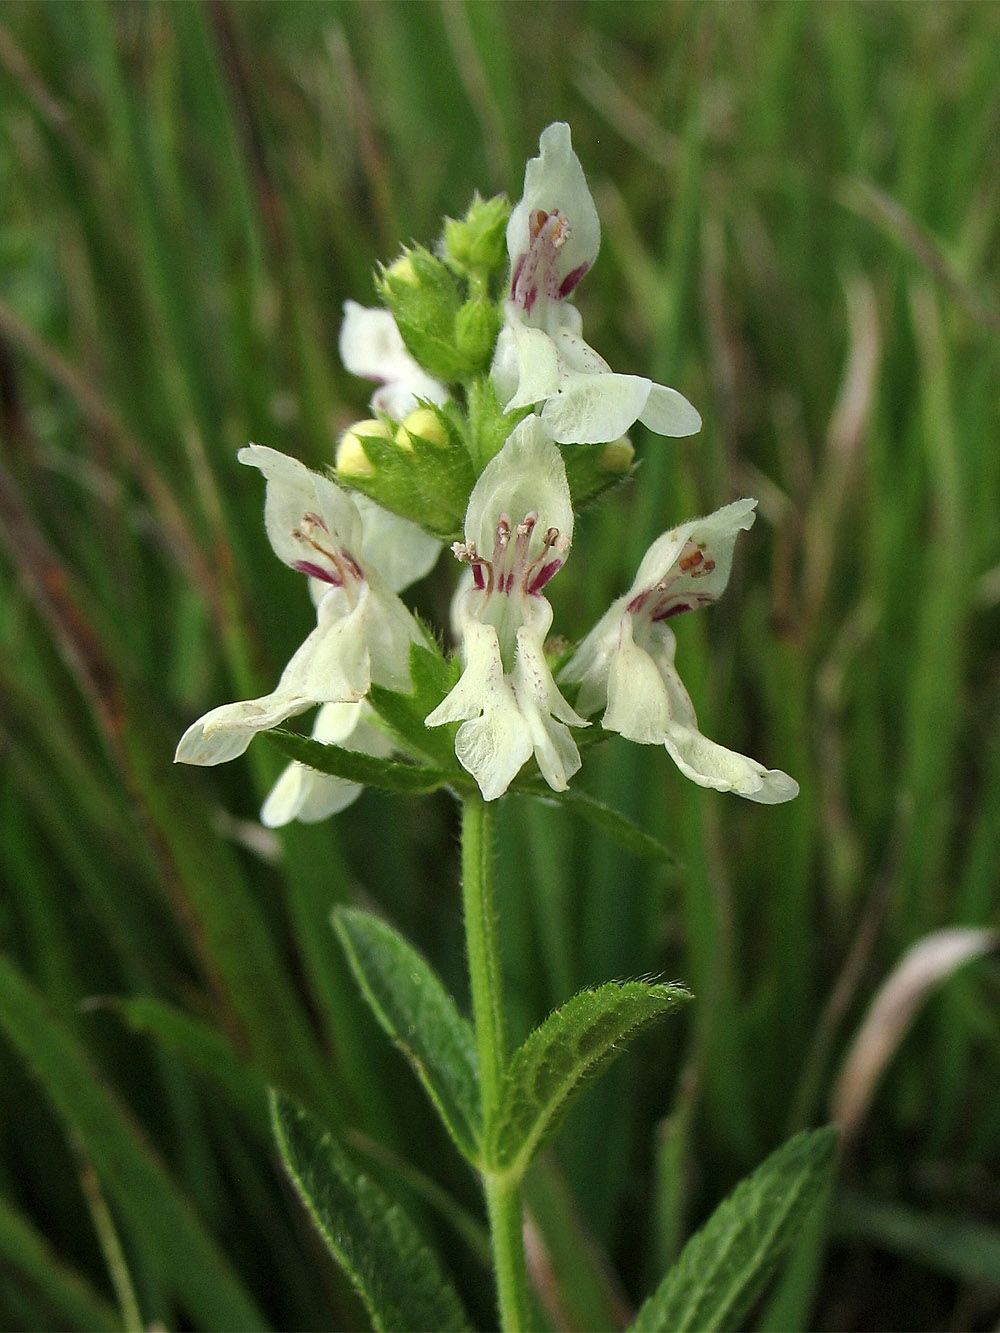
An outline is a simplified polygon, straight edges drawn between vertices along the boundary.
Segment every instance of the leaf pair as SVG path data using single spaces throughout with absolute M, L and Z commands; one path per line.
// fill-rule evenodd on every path
M 619 1053 L 627 1039 L 690 997 L 682 988 L 641 982 L 610 983 L 578 994 L 549 1016 L 514 1054 L 504 1075 L 499 1102 L 484 1127 L 474 1033 L 427 962 L 390 926 L 360 910 L 339 907 L 334 914 L 334 925 L 356 978 L 383 1028 L 403 1050 L 462 1154 L 479 1169 L 520 1178 L 543 1145 L 553 1136 L 581 1088 Z

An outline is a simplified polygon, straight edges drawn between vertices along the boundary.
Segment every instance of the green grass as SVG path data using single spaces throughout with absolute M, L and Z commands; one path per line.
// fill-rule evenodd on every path
M 480 1202 L 409 1072 L 369 1017 L 327 923 L 333 904 L 374 898 L 463 996 L 455 814 L 448 799 L 366 796 L 336 821 L 263 838 L 253 820 L 281 761 L 268 745 L 208 774 L 170 764 L 177 736 L 208 706 L 268 689 L 310 622 L 303 590 L 266 547 L 259 480 L 234 459 L 249 438 L 321 466 L 367 399 L 336 355 L 342 301 L 372 303 L 371 270 L 411 237 L 428 243 L 477 190 L 519 195 L 523 164 L 550 120 L 568 119 L 603 220 L 602 257 L 578 293 L 590 341 L 616 366 L 675 384 L 701 409 L 706 428 L 689 442 L 640 437 L 640 479 L 583 515 L 555 597 L 558 631 L 579 635 L 627 584 L 648 541 L 670 524 L 748 493 L 761 501 L 722 604 L 679 628 L 678 662 L 707 734 L 797 776 L 803 793 L 791 806 L 762 808 L 686 785 L 665 756 L 613 739 L 589 753 L 581 784 L 670 845 L 682 868 L 635 861 L 567 810 L 507 802 L 499 832 L 503 944 L 516 1038 L 580 986 L 654 973 L 690 986 L 697 998 L 669 1029 L 644 1038 L 576 1107 L 536 1189 L 538 1218 L 585 1327 L 645 1298 L 670 1254 L 738 1180 L 796 1128 L 822 1122 L 843 1056 L 875 991 L 911 943 L 942 925 L 1000 925 L 1000 579 L 1000 158 L 1000 12 L 994 5 L 618 4 L 29 4 L 15 0 L 0 11 L 0 928 L 7 997 L 0 1023 L 0 1323 L 9 1328 L 106 1326 L 112 1307 L 172 1326 L 358 1327 L 353 1298 L 313 1244 L 276 1167 L 256 1093 L 273 1082 L 349 1136 L 366 1135 L 388 1181 L 401 1178 L 477 1320 L 492 1317 L 478 1249 L 451 1228 Z M 843 1169 L 851 1192 L 808 1234 L 760 1327 L 992 1327 L 999 1289 L 962 1249 L 995 1250 L 1000 1068 L 995 962 L 980 962 L 932 997 L 890 1065 Z M 582 1298 L 564 1240 L 580 1231 L 617 1277 Z M 453 573 L 444 560 L 418 596 L 443 621 Z

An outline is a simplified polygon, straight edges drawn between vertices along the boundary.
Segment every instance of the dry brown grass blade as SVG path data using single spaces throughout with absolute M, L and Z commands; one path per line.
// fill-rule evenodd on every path
M 1000 932 L 985 928 L 953 927 L 933 932 L 915 943 L 905 954 L 881 986 L 848 1052 L 831 1098 L 831 1118 L 839 1127 L 845 1142 L 855 1134 L 870 1106 L 879 1078 L 901 1043 L 917 1012 L 934 988 L 967 962 L 992 952 L 1000 952 Z

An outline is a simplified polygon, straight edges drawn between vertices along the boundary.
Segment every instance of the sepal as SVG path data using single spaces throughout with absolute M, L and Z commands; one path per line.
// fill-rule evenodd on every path
M 502 271 L 507 263 L 506 232 L 511 206 L 505 195 L 499 195 L 485 200 L 476 193 L 464 218 L 460 219 L 446 218 L 443 237 L 444 258 L 456 272 L 465 277 L 486 279 Z
M 374 500 L 385 509 L 415 523 L 439 539 L 452 540 L 460 534 L 468 498 L 475 480 L 473 464 L 464 442 L 459 409 L 451 402 L 443 407 L 426 402 L 406 419 L 394 438 L 355 430 L 354 436 L 372 470 L 367 475 L 355 462 L 349 474 L 336 473 L 338 481 Z M 420 434 L 418 418 L 426 422 Z
M 462 297 L 455 279 L 444 263 L 423 246 L 414 246 L 376 277 L 376 285 L 379 295 L 392 314 L 407 349 L 422 368 L 435 378 L 447 382 L 458 380 L 471 373 L 468 363 L 457 350 L 455 330 L 456 318 L 462 305 Z

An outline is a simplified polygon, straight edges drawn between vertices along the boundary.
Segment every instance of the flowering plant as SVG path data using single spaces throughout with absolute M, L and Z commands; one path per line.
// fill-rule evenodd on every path
M 240 755 L 257 732 L 267 732 L 291 761 L 264 804 L 262 821 L 319 820 L 342 809 L 368 784 L 396 791 L 451 790 L 461 803 L 463 897 L 472 1004 L 470 1024 L 428 965 L 394 929 L 371 914 L 340 908 L 334 925 L 356 979 L 383 1027 L 405 1051 L 457 1147 L 480 1176 L 488 1216 L 501 1326 L 522 1329 L 532 1322 L 522 1237 L 521 1181 L 590 1075 L 604 1066 L 629 1038 L 690 998 L 682 987 L 645 981 L 611 982 L 570 998 L 513 1053 L 508 1051 L 497 937 L 492 835 L 494 803 L 512 789 L 563 801 L 582 766 L 581 739 L 610 731 L 641 744 L 663 745 L 683 774 L 702 786 L 773 805 L 796 796 L 795 780 L 704 737 L 675 664 L 674 616 L 711 605 L 726 589 L 738 535 L 753 524 L 755 500 L 740 500 L 666 531 L 651 544 L 631 586 L 569 652 L 551 643 L 550 585 L 571 553 L 576 510 L 629 473 L 633 450 L 625 434 L 637 421 L 659 435 L 684 436 L 700 429 L 700 415 L 678 391 L 638 375 L 617 373 L 583 340 L 581 315 L 571 296 L 598 255 L 600 223 L 566 124 L 546 128 L 517 204 L 476 198 L 464 218 L 447 222 L 437 251 L 414 245 L 378 276 L 382 309 L 346 304 L 340 351 L 347 368 L 376 382 L 370 416 L 342 434 L 333 469 L 321 474 L 269 448 L 253 444 L 238 456 L 266 477 L 265 527 L 278 559 L 308 577 L 317 621 L 269 695 L 212 709 L 187 729 L 176 752 L 182 762 L 212 766 Z M 351 1276 L 377 1327 L 459 1327 L 467 1320 L 444 1270 L 403 1210 L 300 1110 L 276 1093 L 274 1125 L 287 1168 L 334 1253 Z M 711 1226 L 750 1238 L 754 1219 L 736 1196 L 639 1311 L 635 1329 L 674 1327 L 696 1299 L 693 1278 L 715 1247 Z M 794 1186 L 795 1209 L 805 1211 L 820 1186 L 831 1143 L 823 1134 L 795 1141 L 762 1168 L 753 1197 L 779 1200 Z M 456 651 L 449 656 L 399 595 L 434 566 L 444 540 L 462 569 L 451 604 Z M 660 846 L 629 820 L 573 789 L 574 805 L 631 850 Z M 727 1318 L 788 1241 L 781 1229 L 747 1261 L 743 1295 L 728 1294 Z M 287 719 L 318 705 L 311 738 L 278 729 Z

